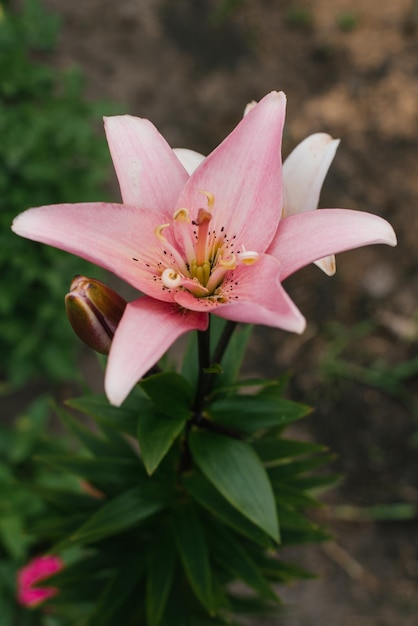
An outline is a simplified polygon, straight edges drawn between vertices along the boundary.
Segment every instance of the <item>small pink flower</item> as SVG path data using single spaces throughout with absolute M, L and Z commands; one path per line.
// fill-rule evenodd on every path
M 191 153 L 176 154 L 148 120 L 123 115 L 105 119 L 107 139 L 121 189 L 123 204 L 99 203 L 64 204 L 30 209 L 16 218 L 12 228 L 19 235 L 57 247 L 78 255 L 117 274 L 145 295 L 128 304 L 113 338 L 108 360 L 105 382 L 106 392 L 112 404 L 120 405 L 138 380 L 152 367 L 179 336 L 191 330 L 206 330 L 210 313 L 232 321 L 266 325 L 300 333 L 305 329 L 305 319 L 282 287 L 282 281 L 301 267 L 335 253 L 372 243 L 397 244 L 392 227 L 384 220 L 368 213 L 339 209 L 298 212 L 281 220 L 285 205 L 281 157 L 281 144 L 286 100 L 283 93 L 272 92 L 254 106 L 225 140 L 207 158 Z M 298 165 L 292 177 L 297 185 L 297 174 L 303 180 L 304 173 Z
M 53 555 L 45 555 L 47 556 L 36 557 L 25 566 L 18 571 L 17 578 L 17 596 L 20 604 L 29 608 L 33 608 L 56 595 L 58 590 L 52 587 L 37 587 L 36 584 L 63 569 L 64 563 L 60 557 Z

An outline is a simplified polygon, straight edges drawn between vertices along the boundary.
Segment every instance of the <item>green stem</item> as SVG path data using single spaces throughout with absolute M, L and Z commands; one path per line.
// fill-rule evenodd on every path
M 225 326 L 222 333 L 217 345 L 214 353 L 212 363 L 220 363 L 234 331 L 238 323 L 233 321 L 228 321 Z
M 201 412 L 204 403 L 204 399 L 207 392 L 210 376 L 206 371 L 209 367 L 211 362 L 210 357 L 210 324 L 206 331 L 197 331 L 198 339 L 198 359 L 199 373 L 196 394 L 193 408 L 196 416 Z
M 206 372 L 212 363 L 220 363 L 237 324 L 236 322 L 228 321 L 225 326 L 217 345 L 212 360 L 210 354 L 210 324 L 206 331 L 197 331 L 198 341 L 198 359 L 199 373 L 195 398 L 193 406 L 193 415 L 187 422 L 181 451 L 179 469 L 181 473 L 191 468 L 192 461 L 188 441 L 190 429 L 194 425 L 200 428 L 205 429 L 237 439 L 242 439 L 244 434 L 238 431 L 213 422 L 205 417 L 202 413 L 206 396 L 212 386 L 215 374 Z
M 203 407 L 205 398 L 212 386 L 215 378 L 217 374 L 205 372 L 205 369 L 214 364 L 220 364 L 233 333 L 237 325 L 237 322 L 228 321 L 226 324 L 220 337 L 212 358 L 210 356 L 210 338 L 209 327 L 207 331 L 198 331 L 199 374 L 197 389 L 194 406 L 195 418 L 195 423 L 199 423 L 199 415 Z

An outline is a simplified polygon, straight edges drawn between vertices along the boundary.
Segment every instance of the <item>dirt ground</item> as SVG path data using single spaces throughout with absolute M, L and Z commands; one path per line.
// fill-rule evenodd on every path
M 412 626 L 418 623 L 418 536 L 417 519 L 418 485 L 417 445 L 412 442 L 417 430 L 418 236 L 418 3 L 413 0 L 294 0 L 238 0 L 226 2 L 209 0 L 89 0 L 77 3 L 64 0 L 44 0 L 44 4 L 63 19 L 56 62 L 61 67 L 80 66 L 86 77 L 86 95 L 93 99 L 108 99 L 117 103 L 116 111 L 150 118 L 174 147 L 184 146 L 208 153 L 238 121 L 246 103 L 274 89 L 284 89 L 289 101 L 283 153 L 311 132 L 325 131 L 343 140 L 321 196 L 321 206 L 364 209 L 390 219 L 398 235 L 399 248 L 373 247 L 339 255 L 336 276 L 330 280 L 313 266 L 290 278 L 286 287 L 309 321 L 307 331 L 301 338 L 260 328 L 255 336 L 247 369 L 273 375 L 292 370 L 291 396 L 315 406 L 315 412 L 307 420 L 300 435 L 325 443 L 336 453 L 335 469 L 347 477 L 341 486 L 326 497 L 331 506 L 317 514 L 333 531 L 336 541 L 306 550 L 292 550 L 292 556 L 320 574 L 318 581 L 301 583 L 282 591 L 289 610 L 278 623 L 289 626 Z M 364 521 L 361 507 L 391 505 L 383 521 Z

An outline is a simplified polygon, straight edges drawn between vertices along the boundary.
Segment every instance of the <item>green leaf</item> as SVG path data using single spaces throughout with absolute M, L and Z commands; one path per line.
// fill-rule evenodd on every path
M 223 373 L 215 379 L 215 387 L 228 385 L 234 382 L 237 378 L 240 370 L 247 346 L 249 340 L 253 329 L 252 325 L 247 324 L 242 326 L 238 326 L 235 330 L 230 340 L 221 362 Z M 212 325 L 217 322 L 219 318 L 212 319 Z M 231 322 L 226 322 L 225 327 Z M 219 332 L 217 337 L 220 337 Z
M 113 456 L 114 448 L 111 441 L 107 440 L 82 424 L 66 411 L 59 406 L 55 406 L 55 410 L 62 421 L 67 427 L 77 438 L 87 450 L 98 457 L 107 456 Z
M 156 407 L 166 415 L 173 418 L 187 420 L 191 414 L 191 405 L 193 398 L 193 389 L 185 378 L 179 374 L 175 373 L 161 373 L 149 377 L 140 382 L 141 387 L 152 400 Z
M 146 469 L 149 475 L 154 472 L 171 447 L 177 437 L 183 430 L 187 418 L 183 416 L 177 417 L 171 417 L 164 414 L 157 410 L 151 402 L 147 410 L 141 411 L 138 421 L 138 437 L 142 458 Z
M 272 482 L 288 481 L 294 479 L 300 475 L 318 468 L 326 464 L 335 459 L 335 455 L 331 454 L 322 454 L 314 456 L 308 458 L 296 461 L 291 461 L 283 463 L 268 469 L 269 476 Z
M 307 415 L 311 409 L 304 405 L 281 398 L 257 395 L 239 395 L 215 400 L 206 410 L 213 420 L 229 427 L 249 433 L 268 428 L 287 425 Z
M 319 528 L 303 529 L 298 529 L 284 528 L 282 532 L 282 545 L 287 546 L 323 542 L 332 539 L 331 535 L 326 530 Z
M 182 481 L 187 491 L 197 503 L 204 507 L 223 522 L 238 532 L 267 549 L 272 546 L 272 542 L 269 536 L 257 526 L 252 523 L 247 517 L 245 517 L 224 498 L 219 492 L 199 471 L 183 475 Z
M 100 501 L 97 497 L 93 497 L 85 493 L 78 493 L 65 490 L 37 487 L 36 490 L 45 501 L 64 514 L 71 514 L 75 512 L 94 510 Z
M 271 386 L 277 387 L 277 381 L 263 378 L 248 378 L 244 379 L 238 380 L 230 384 L 220 387 L 216 388 L 210 395 L 211 398 L 229 396 L 233 393 L 235 393 L 240 390 L 250 389 L 254 387 L 261 388 L 265 388 Z
M 273 489 L 276 497 L 276 501 L 287 506 L 290 506 L 296 509 L 303 509 L 321 506 L 321 503 L 303 490 L 294 485 L 277 482 L 273 484 Z
M 326 490 L 337 485 L 343 481 L 345 477 L 339 474 L 322 474 L 320 475 L 307 475 L 297 476 L 293 478 L 290 478 L 289 483 L 304 491 L 312 491 L 316 494 L 319 492 Z
M 146 589 L 146 608 L 147 622 L 148 626 L 159 626 L 161 623 L 171 588 L 173 577 L 175 561 L 175 551 L 171 533 L 170 534 L 164 527 L 158 534 L 157 540 L 151 546 L 148 555 L 148 569 Z
M 96 513 L 69 538 L 72 543 L 80 543 L 95 542 L 109 536 L 115 535 L 144 521 L 165 507 L 168 502 L 167 496 L 158 485 L 148 483 L 133 488 L 110 500 L 103 505 L 100 510 Z
M 172 530 L 176 546 L 185 572 L 191 587 L 197 597 L 210 614 L 214 612 L 214 601 L 211 571 L 209 557 L 209 553 L 203 529 L 194 507 L 191 503 L 187 503 L 175 509 L 172 522 Z
M 311 521 L 301 513 L 295 510 L 291 507 L 279 503 L 278 506 L 279 516 L 280 514 L 281 529 L 299 530 L 304 531 L 318 530 L 319 526 Z
M 131 396 L 127 399 L 122 407 L 116 407 L 109 405 L 108 401 L 104 395 L 93 395 L 70 399 L 65 403 L 70 407 L 76 409 L 103 424 L 134 436 L 136 435 L 136 426 L 141 402 L 137 394 L 130 394 L 135 396 L 135 403 Z M 148 403 L 148 399 L 144 396 L 141 401 Z
M 138 584 L 145 571 L 145 561 L 142 556 L 134 551 L 129 557 L 121 560 L 119 566 L 106 585 L 99 597 L 92 615 L 89 620 L 90 626 L 105 626 L 121 623 L 119 613 L 134 590 L 138 601 Z
M 229 572 L 234 578 L 242 581 L 266 598 L 277 602 L 279 601 L 277 596 L 253 560 L 248 553 L 232 535 L 224 529 L 218 528 L 217 534 L 211 537 L 211 545 L 213 549 L 214 558 L 218 561 L 222 568 Z
M 139 461 L 133 461 L 129 459 L 124 459 L 112 457 L 90 458 L 78 457 L 62 454 L 64 455 L 44 455 L 37 457 L 39 461 L 63 472 L 74 474 L 91 482 L 100 489 L 105 490 L 123 486 L 127 484 L 132 485 L 136 484 L 139 478 L 146 476 L 143 468 Z
M 279 530 L 276 506 L 273 491 L 267 474 L 259 458 L 248 443 L 210 432 L 196 429 L 191 431 L 189 441 L 193 459 L 206 477 L 231 505 L 276 541 L 279 541 Z
M 282 583 L 288 583 L 294 580 L 303 579 L 311 579 L 315 578 L 315 575 L 308 571 L 293 564 L 286 563 L 270 556 L 262 555 L 258 555 L 257 564 L 265 576 L 271 581 Z
M 22 560 L 26 555 L 27 548 L 30 541 L 29 537 L 26 534 L 23 526 L 24 520 L 19 516 L 12 511 L 6 515 L 2 514 L 0 518 L 0 546 L 3 545 L 13 559 L 16 561 Z
M 295 457 L 324 451 L 327 449 L 323 446 L 312 442 L 277 438 L 272 437 L 270 431 L 266 437 L 256 440 L 253 445 L 257 453 L 264 463 L 271 465 L 281 462 L 285 459 L 289 459 Z

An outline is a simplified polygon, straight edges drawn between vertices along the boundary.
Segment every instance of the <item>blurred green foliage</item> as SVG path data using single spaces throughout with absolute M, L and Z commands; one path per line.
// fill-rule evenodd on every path
M 0 622 L 1 626 L 54 626 L 58 624 L 40 611 L 33 612 L 19 606 L 16 601 L 16 574 L 18 569 L 24 565 L 34 556 L 42 553 L 43 547 L 32 530 L 34 524 L 42 519 L 46 513 L 46 507 L 42 497 L 42 490 L 68 486 L 74 481 L 63 475 L 58 476 L 34 461 L 35 456 L 62 449 L 63 443 L 56 438 L 46 434 L 50 413 L 47 397 L 38 397 L 16 421 L 14 428 L 6 428 L 0 424 L 0 605 L 1 609 Z
M 74 274 L 93 274 L 88 264 L 62 252 L 21 239 L 11 232 L 10 225 L 15 215 L 29 207 L 64 202 L 103 200 L 102 186 L 107 173 L 108 151 L 99 129 L 103 105 L 87 103 L 83 98 L 83 81 L 81 73 L 74 69 L 64 71 L 46 64 L 54 48 L 59 25 L 57 19 L 46 12 L 36 0 L 28 0 L 20 13 L 8 9 L 8 2 L 0 6 L 0 191 L 0 267 L 2 290 L 0 301 L 0 377 L 11 386 L 20 385 L 35 375 L 57 380 L 74 378 L 74 353 L 76 345 L 71 328 L 64 318 L 63 298 Z

